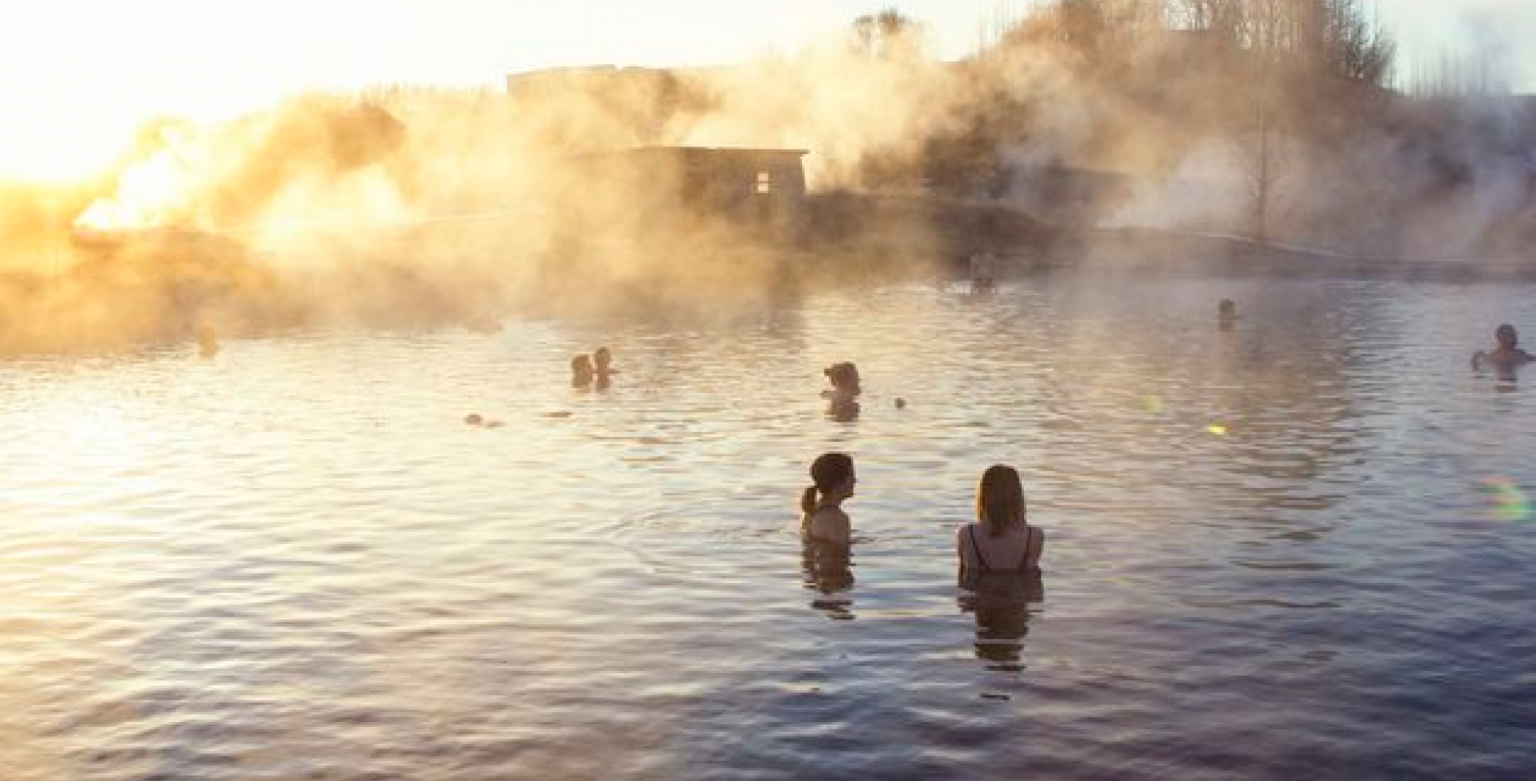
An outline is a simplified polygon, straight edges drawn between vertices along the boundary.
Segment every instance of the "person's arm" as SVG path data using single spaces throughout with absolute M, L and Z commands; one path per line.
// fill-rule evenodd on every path
M 1032 568 L 1038 568 L 1043 555 L 1046 540 L 1044 529 L 1037 527 L 1031 527 L 1038 530 L 1039 537 L 1033 551 L 1033 561 L 1030 563 Z
M 849 546 L 851 543 L 851 520 L 845 512 L 838 511 L 836 515 L 836 521 L 833 525 L 832 534 L 832 541 L 843 546 Z

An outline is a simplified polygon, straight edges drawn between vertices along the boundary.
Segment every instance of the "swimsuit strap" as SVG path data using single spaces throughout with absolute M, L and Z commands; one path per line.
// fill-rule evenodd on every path
M 979 566 L 980 571 L 985 572 L 991 571 L 986 562 L 975 539 L 975 525 L 971 525 L 967 527 L 967 532 L 975 555 Z
M 1022 559 L 1017 568 L 1017 571 L 1026 572 L 1030 569 L 1029 565 L 1030 561 L 1030 551 L 1033 538 L 1033 533 L 1034 529 L 1026 524 L 1025 528 L 1026 532 L 1026 542 Z

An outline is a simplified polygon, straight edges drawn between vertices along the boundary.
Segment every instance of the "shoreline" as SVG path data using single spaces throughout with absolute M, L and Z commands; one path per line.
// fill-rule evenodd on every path
M 834 258 L 869 272 L 934 258 L 941 273 L 966 275 L 970 255 L 988 250 L 998 257 L 1002 274 L 1090 270 L 1130 274 L 1188 274 L 1454 282 L 1536 282 L 1536 251 L 1531 258 L 1468 259 L 1395 257 L 1337 252 L 1278 240 L 1264 243 L 1247 236 L 1139 227 L 1100 228 L 1047 222 L 1002 204 L 949 200 L 918 194 L 864 194 L 840 192 L 809 195 L 805 235 L 797 254 Z

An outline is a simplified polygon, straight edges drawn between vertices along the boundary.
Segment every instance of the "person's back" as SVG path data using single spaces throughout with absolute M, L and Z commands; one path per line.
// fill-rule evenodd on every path
M 977 521 L 963 525 L 957 531 L 957 554 L 962 570 L 970 574 L 1025 573 L 1038 569 L 1045 542 L 1044 530 L 1028 524 L 1022 486 L 1017 471 L 1008 466 L 996 465 L 985 471 L 978 485 L 977 500 Z
M 1040 557 L 1044 547 L 1044 530 L 1023 524 L 1010 526 L 995 537 L 984 522 L 974 522 L 963 525 L 957 532 L 957 547 L 962 568 L 979 573 L 1026 572 L 1038 569 Z

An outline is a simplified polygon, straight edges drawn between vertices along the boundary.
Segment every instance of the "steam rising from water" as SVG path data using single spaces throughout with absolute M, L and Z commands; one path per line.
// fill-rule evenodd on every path
M 916 45 L 869 47 L 839 39 L 740 68 L 555 72 L 513 81 L 507 92 L 389 88 L 364 96 L 312 96 L 215 126 L 163 121 L 146 126 L 119 167 L 95 183 L 0 191 L 0 353 L 121 345 L 190 335 L 205 323 L 225 334 L 320 322 L 412 327 L 454 323 L 489 329 L 512 308 L 564 312 L 730 313 L 757 308 L 826 258 L 831 232 L 839 245 L 936 258 L 999 239 L 933 219 L 979 203 L 1002 204 L 1078 230 L 1124 226 L 1240 234 L 1250 232 L 1255 133 L 1246 123 L 1262 99 L 1278 130 L 1264 150 L 1275 166 L 1273 237 L 1347 253 L 1473 256 L 1506 253 L 1528 238 L 1536 162 L 1527 131 L 1532 108 L 1507 100 L 1413 102 L 1362 88 L 1308 96 L 1255 87 L 1248 72 L 1182 66 L 1187 41 L 1170 34 L 1145 36 L 1130 60 L 1146 67 L 1116 74 L 1053 41 L 1006 40 L 961 63 L 935 63 Z M 816 196 L 799 235 L 772 237 L 677 197 L 676 171 L 620 169 L 602 156 L 615 150 L 658 145 L 801 148 L 813 191 L 921 195 L 925 207 L 873 218 L 862 204 Z

